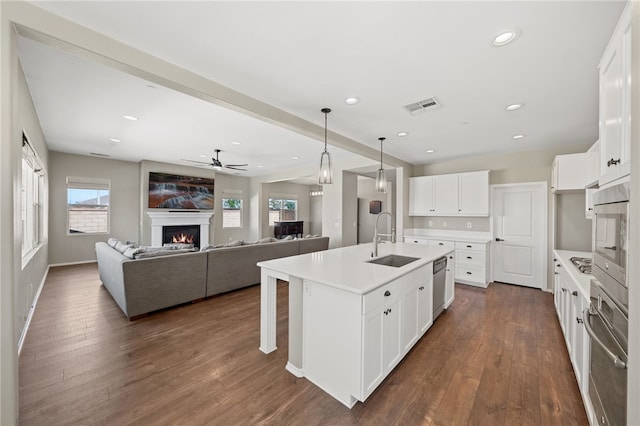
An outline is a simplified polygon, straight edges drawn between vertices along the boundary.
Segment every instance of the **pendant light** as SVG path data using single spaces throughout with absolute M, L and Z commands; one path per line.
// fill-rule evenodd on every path
M 331 158 L 330 154 L 327 149 L 327 116 L 332 110 L 328 108 L 324 108 L 320 111 L 325 114 L 324 149 L 321 155 L 320 162 L 320 166 L 318 174 L 318 184 L 321 185 L 328 184 L 332 184 L 332 171 Z
M 375 186 L 376 192 L 381 193 L 386 193 L 387 185 L 387 181 L 385 172 L 382 161 L 383 155 L 383 141 L 387 138 L 383 137 L 379 138 L 380 142 L 380 167 L 377 172 Z

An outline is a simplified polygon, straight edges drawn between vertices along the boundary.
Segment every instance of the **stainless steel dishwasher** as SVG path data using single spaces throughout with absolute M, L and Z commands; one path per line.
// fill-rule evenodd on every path
M 446 274 L 447 256 L 438 259 L 433 262 L 433 321 L 441 314 L 444 309 L 445 297 Z

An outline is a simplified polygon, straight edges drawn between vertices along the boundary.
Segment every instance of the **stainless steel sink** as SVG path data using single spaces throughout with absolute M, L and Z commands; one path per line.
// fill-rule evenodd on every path
M 369 263 L 394 267 L 401 267 L 417 260 L 419 260 L 419 258 L 391 254 L 383 257 L 372 260 L 366 261 Z

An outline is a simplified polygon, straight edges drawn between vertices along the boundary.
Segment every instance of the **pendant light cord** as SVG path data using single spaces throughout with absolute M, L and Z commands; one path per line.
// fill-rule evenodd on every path
M 380 167 L 382 170 L 383 166 L 383 141 L 387 138 L 381 137 L 379 138 L 380 142 Z

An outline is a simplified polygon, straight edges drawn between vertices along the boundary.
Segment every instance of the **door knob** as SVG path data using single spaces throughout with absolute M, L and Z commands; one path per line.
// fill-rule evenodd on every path
M 501 242 L 506 240 L 496 237 L 495 241 L 500 242 Z

